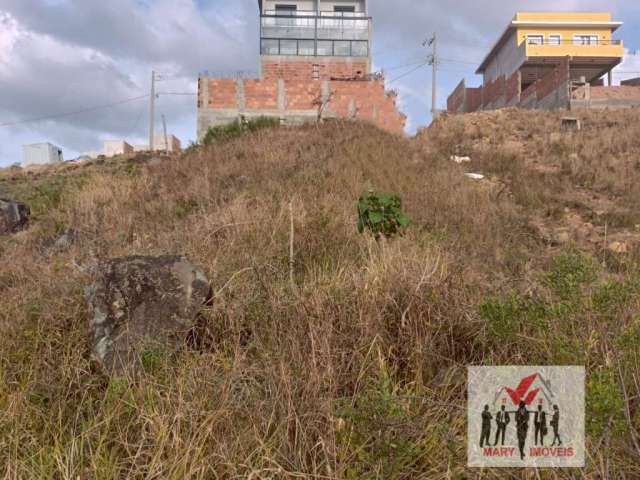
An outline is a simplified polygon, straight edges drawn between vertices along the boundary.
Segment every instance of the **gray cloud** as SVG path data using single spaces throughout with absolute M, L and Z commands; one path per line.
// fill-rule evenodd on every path
M 150 71 L 155 69 L 169 74 L 169 80 L 158 87 L 161 91 L 194 92 L 198 72 L 205 70 L 258 70 L 258 13 L 256 0 L 0 0 L 0 123 L 83 109 L 92 106 L 106 104 L 147 93 Z M 425 59 L 428 53 L 420 42 L 434 31 L 439 31 L 441 58 L 451 60 L 443 62 L 439 82 L 439 104 L 443 105 L 447 94 L 463 76 L 472 77 L 477 63 L 500 34 L 514 11 L 555 9 L 604 10 L 636 17 L 640 14 L 636 5 L 623 5 L 623 0 L 527 0 L 503 1 L 373 0 L 370 5 L 374 20 L 374 59 L 376 66 L 388 68 Z M 13 127 L 0 129 L 0 165 L 18 159 L 21 143 L 37 141 L 52 141 L 73 152 L 99 148 L 104 138 L 145 139 L 147 126 L 147 102 L 142 100 L 99 111 Z M 411 125 L 415 126 L 428 120 L 430 75 L 425 67 L 389 85 L 400 90 L 400 103 L 409 115 Z M 166 113 L 171 128 L 185 140 L 195 135 L 195 97 L 160 97 L 157 113 Z M 388 71 L 387 78 L 392 79 L 411 69 L 401 68 Z

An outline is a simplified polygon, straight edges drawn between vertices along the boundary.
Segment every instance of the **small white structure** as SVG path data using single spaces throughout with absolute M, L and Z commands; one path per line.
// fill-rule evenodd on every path
M 132 153 L 135 149 L 125 141 L 121 140 L 110 140 L 104 142 L 103 154 L 108 157 L 125 154 Z
M 163 152 L 168 150 L 169 152 L 181 152 L 181 141 L 175 136 L 169 133 L 167 136 L 168 149 L 165 143 L 165 139 L 164 134 L 160 133 L 156 133 L 154 137 L 154 151 L 159 151 Z M 134 145 L 133 147 L 134 151 L 138 152 L 142 152 L 149 151 L 149 144 L 141 144 L 139 145 Z
M 36 165 L 43 165 L 63 162 L 63 154 L 60 148 L 50 143 L 39 143 L 37 144 L 23 145 L 23 166 Z

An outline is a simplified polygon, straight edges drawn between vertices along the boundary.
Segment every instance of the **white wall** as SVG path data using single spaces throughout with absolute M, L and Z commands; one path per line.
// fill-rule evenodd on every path
M 63 161 L 63 157 L 60 148 L 49 143 L 42 143 L 23 146 L 23 166 L 34 165 L 41 165 L 45 164 L 58 163 Z

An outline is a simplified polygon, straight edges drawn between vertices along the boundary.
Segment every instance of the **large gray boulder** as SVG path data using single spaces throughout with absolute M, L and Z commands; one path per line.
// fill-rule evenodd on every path
M 142 353 L 160 350 L 165 352 L 174 350 L 183 344 L 196 325 L 198 313 L 211 297 L 211 287 L 203 271 L 181 256 L 167 256 L 153 257 L 134 256 L 113 259 L 98 266 L 95 282 L 85 290 L 90 314 L 89 323 L 92 336 L 92 347 L 95 358 L 110 372 L 119 373 L 138 370 Z
M 26 204 L 6 199 L 0 198 L 0 235 L 14 233 L 25 228 L 28 223 L 30 215 L 30 209 Z

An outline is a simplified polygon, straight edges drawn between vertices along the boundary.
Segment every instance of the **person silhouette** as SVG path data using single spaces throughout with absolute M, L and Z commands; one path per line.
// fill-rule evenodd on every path
M 529 412 L 526 408 L 526 404 L 522 401 L 521 401 L 515 415 L 517 433 L 518 443 L 521 459 L 524 460 L 525 456 L 524 452 L 526 441 L 527 434 L 529 426 Z
M 501 408 L 501 410 L 496 413 L 496 417 L 497 429 L 495 437 L 494 445 L 495 447 L 498 443 L 501 437 L 501 445 L 505 445 L 505 438 L 506 428 L 510 421 L 509 413 L 505 409 L 504 404 Z
M 542 405 L 539 405 L 537 410 L 534 415 L 534 429 L 535 427 L 534 437 L 535 445 L 538 446 L 538 438 L 541 446 L 544 446 L 544 437 L 547 433 L 547 429 L 546 412 L 542 410 Z
M 555 446 L 556 440 L 559 442 L 558 445 L 563 445 L 559 433 L 559 419 L 560 415 L 558 406 L 554 404 L 553 408 L 554 412 L 550 424 L 553 429 L 554 433 L 554 437 L 553 442 L 551 446 Z
M 490 444 L 490 436 L 492 415 L 489 411 L 489 405 L 485 405 L 484 410 L 482 413 L 482 426 L 480 442 L 481 449 L 485 443 L 488 445 Z

